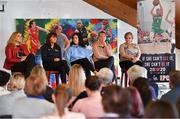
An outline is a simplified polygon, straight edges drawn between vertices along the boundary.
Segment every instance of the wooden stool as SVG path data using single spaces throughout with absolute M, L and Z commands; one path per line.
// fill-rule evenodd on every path
M 56 82 L 56 88 L 59 84 L 59 71 L 51 71 L 50 70 L 46 71 L 46 72 L 48 80 L 48 84 L 50 81 L 50 76 L 51 74 L 55 74 Z
M 123 86 L 123 82 L 124 82 L 124 86 L 127 87 L 128 85 L 128 77 L 127 70 L 125 69 L 121 69 L 121 76 L 120 85 Z

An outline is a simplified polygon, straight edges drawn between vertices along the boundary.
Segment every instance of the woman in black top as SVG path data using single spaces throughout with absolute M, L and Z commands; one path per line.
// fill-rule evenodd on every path
M 62 60 L 61 50 L 60 45 L 59 47 L 56 43 L 57 41 L 57 37 L 56 33 L 50 33 L 47 35 L 46 42 L 41 48 L 41 51 L 43 67 L 46 69 L 44 70 L 58 70 L 61 75 L 60 74 L 61 78 L 61 82 L 64 83 L 66 83 L 66 74 L 70 73 L 69 72 L 69 68 L 66 61 L 64 60 Z

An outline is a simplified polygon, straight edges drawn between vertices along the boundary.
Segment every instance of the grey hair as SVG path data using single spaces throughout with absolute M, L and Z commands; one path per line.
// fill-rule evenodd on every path
M 113 78 L 113 72 L 108 68 L 101 68 L 97 74 L 98 78 L 100 79 L 102 84 L 107 85 L 111 83 Z

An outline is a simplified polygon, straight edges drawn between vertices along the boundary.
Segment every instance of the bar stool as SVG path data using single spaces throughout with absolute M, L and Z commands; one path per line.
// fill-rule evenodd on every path
M 122 69 L 121 67 L 121 76 L 120 85 L 123 86 L 123 82 L 124 82 L 124 86 L 127 87 L 128 85 L 128 77 L 127 70 L 126 69 Z
M 46 73 L 48 79 L 48 83 L 50 83 L 50 76 L 51 74 L 55 74 L 56 82 L 56 88 L 59 84 L 59 71 L 51 70 L 47 70 Z

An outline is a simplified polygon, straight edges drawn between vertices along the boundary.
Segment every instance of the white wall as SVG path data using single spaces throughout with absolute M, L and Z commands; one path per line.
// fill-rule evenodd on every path
M 5 0 L 9 2 L 5 5 L 5 12 L 0 12 L 0 41 L 1 39 L 0 48 L 0 69 L 2 69 L 5 58 L 5 49 L 6 43 L 11 34 L 11 33 L 15 31 L 15 19 L 18 18 L 115 18 L 94 7 L 88 4 L 81 0 Z M 123 37 L 125 32 L 130 31 L 134 32 L 133 33 L 135 37 L 136 35 L 136 29 L 133 27 L 119 20 L 118 23 L 118 38 L 122 43 L 124 39 Z

